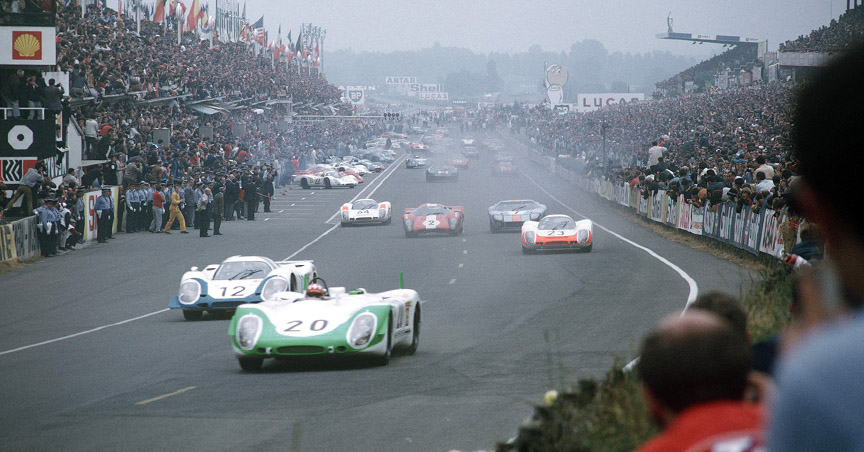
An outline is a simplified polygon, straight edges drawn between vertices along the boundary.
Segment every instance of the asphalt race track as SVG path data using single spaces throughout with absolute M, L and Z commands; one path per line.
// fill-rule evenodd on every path
M 736 294 L 753 276 L 734 264 L 666 240 L 623 217 L 605 201 L 556 182 L 542 169 L 526 161 L 519 162 L 523 174 L 515 177 L 493 177 L 487 164 L 492 159 L 485 153 L 460 175 L 458 183 L 426 183 L 423 170 L 406 170 L 401 156 L 394 166 L 354 189 L 278 190 L 271 212 L 256 214 L 256 221 L 223 222 L 223 236 L 201 239 L 196 235 L 118 234 L 115 240 L 38 262 L 0 277 L 0 388 L 0 451 L 430 451 L 491 449 L 496 442 L 510 438 L 546 390 L 575 382 L 578 378 L 602 375 L 614 362 L 631 360 L 642 333 L 664 315 L 682 311 L 692 288 L 678 272 L 644 250 L 613 235 L 609 230 L 660 255 L 687 273 L 702 291 L 718 289 Z M 266 361 L 261 373 L 241 372 L 230 346 L 227 318 L 207 314 L 202 321 L 186 322 L 180 312 L 165 309 L 185 270 L 238 254 L 313 260 L 329 285 L 380 291 L 397 287 L 400 270 L 407 285 L 423 297 L 421 346 L 415 356 L 396 356 L 386 368 L 326 360 Z M 550 213 L 587 214 L 597 223 L 592 253 L 522 255 L 518 233 L 491 234 L 485 209 L 501 199 L 528 198 L 547 204 Z M 400 221 L 402 209 L 428 202 L 466 206 L 465 234 L 454 237 L 405 238 Z M 374 191 L 374 199 L 392 201 L 395 219 L 391 225 L 342 228 L 330 220 L 343 202 Z

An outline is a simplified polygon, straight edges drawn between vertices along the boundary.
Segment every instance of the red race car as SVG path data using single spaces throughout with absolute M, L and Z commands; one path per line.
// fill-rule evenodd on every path
M 452 235 L 457 235 L 463 233 L 464 207 L 446 206 L 439 204 L 428 203 L 420 205 L 417 209 L 405 209 L 403 215 L 403 224 L 406 237 L 413 237 L 433 233 L 446 233 Z
M 460 170 L 466 169 L 468 166 L 468 159 L 463 156 L 454 156 L 446 159 L 447 166 L 448 165 L 455 167 Z

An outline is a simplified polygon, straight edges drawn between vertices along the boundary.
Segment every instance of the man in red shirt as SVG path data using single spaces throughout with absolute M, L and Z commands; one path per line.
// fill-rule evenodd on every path
M 652 417 L 663 430 L 643 445 L 637 452 L 704 452 L 720 450 L 734 452 L 755 452 L 763 450 L 763 411 L 760 405 L 744 401 L 750 369 L 749 349 L 745 339 L 718 316 L 705 311 L 693 311 L 683 315 L 666 319 L 644 339 L 638 369 L 643 385 L 643 394 Z
M 161 192 L 161 185 L 157 183 L 154 186 L 154 191 L 152 197 L 152 208 L 153 214 L 151 223 L 148 228 L 150 232 L 157 233 L 161 232 L 163 216 L 162 215 L 164 211 L 163 207 L 166 200 Z

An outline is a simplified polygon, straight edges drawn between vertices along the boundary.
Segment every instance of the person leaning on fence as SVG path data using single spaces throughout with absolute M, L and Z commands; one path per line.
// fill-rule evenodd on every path
M 6 205 L 4 210 L 0 214 L 0 219 L 8 211 L 12 208 L 13 204 L 23 195 L 25 198 L 27 208 L 23 216 L 27 216 L 33 212 L 34 196 L 33 192 L 34 188 L 44 180 L 44 163 L 38 162 L 35 167 L 28 169 L 22 178 L 15 193 L 10 201 Z
M 744 336 L 715 314 L 698 309 L 664 319 L 657 328 L 648 334 L 643 342 L 637 367 L 649 412 L 662 431 L 639 448 L 637 452 L 698 452 L 719 450 L 758 450 L 762 443 L 763 412 L 761 406 L 745 401 L 751 364 L 747 341 Z M 741 446 L 736 449 L 729 449 L 730 446 Z

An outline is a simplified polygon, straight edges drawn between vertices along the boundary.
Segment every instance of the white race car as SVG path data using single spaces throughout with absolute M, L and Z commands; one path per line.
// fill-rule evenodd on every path
M 318 278 L 311 283 L 305 294 L 285 292 L 276 295 L 275 299 L 256 304 L 246 304 L 238 307 L 227 331 L 232 338 L 232 345 L 242 370 L 259 371 L 265 358 L 288 358 L 301 356 L 366 357 L 376 365 L 385 365 L 389 362 L 392 350 L 400 348 L 412 355 L 418 349 L 421 320 L 421 299 L 416 291 L 402 288 L 379 293 L 368 293 L 363 288 L 346 293 L 345 287 L 327 289 L 326 284 Z
M 575 221 L 569 216 L 559 214 L 546 216 L 538 221 L 528 221 L 524 222 L 521 229 L 522 247 L 523 253 L 530 254 L 538 251 L 553 250 L 580 250 L 586 252 L 590 252 L 593 246 L 593 224 L 591 220 L 587 219 Z
M 344 226 L 375 223 L 385 225 L 390 224 L 392 217 L 391 202 L 378 202 L 373 199 L 360 199 L 353 202 L 343 204 L 340 211 L 341 221 L 341 225 Z
M 293 177 L 294 182 L 299 184 L 304 189 L 308 189 L 314 187 L 323 187 L 328 189 L 336 187 L 345 187 L 352 188 L 356 186 L 358 182 L 353 176 L 344 176 L 333 170 L 326 170 L 321 172 L 305 174 L 298 174 Z
M 238 256 L 227 257 L 221 264 L 208 265 L 203 269 L 194 266 L 182 276 L 178 295 L 171 298 L 168 306 L 173 309 L 182 309 L 186 320 L 196 320 L 201 318 L 204 311 L 229 311 L 244 303 L 256 303 L 270 299 L 278 292 L 288 291 L 303 292 L 310 281 L 317 276 L 317 270 L 313 262 L 308 260 L 276 261 L 260 256 Z

